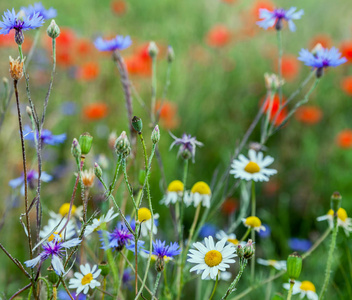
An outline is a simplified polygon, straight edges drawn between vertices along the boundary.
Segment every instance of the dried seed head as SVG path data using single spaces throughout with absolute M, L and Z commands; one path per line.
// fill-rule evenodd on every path
M 9 59 L 10 69 L 9 68 L 10 75 L 13 80 L 20 80 L 23 76 L 23 68 L 24 60 L 21 61 L 19 56 L 15 61 L 10 55 Z

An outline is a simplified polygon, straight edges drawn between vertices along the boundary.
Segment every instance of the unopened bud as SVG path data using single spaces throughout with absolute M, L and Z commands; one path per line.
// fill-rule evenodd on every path
M 155 266 L 157 272 L 162 272 L 164 269 L 165 261 L 164 263 L 164 258 L 160 256 L 159 255 L 156 261 Z
M 23 76 L 23 68 L 24 60 L 21 61 L 19 56 L 15 61 L 10 55 L 9 59 L 10 69 L 9 68 L 10 75 L 13 80 L 20 80 Z
M 335 215 L 339 209 L 341 205 L 341 201 L 342 197 L 339 192 L 334 192 L 331 197 L 331 209 L 334 211 Z
M 110 268 L 105 261 L 102 262 L 98 265 L 100 266 L 98 266 L 101 271 L 101 275 L 104 277 L 105 277 L 109 274 L 110 270 Z
M 102 178 L 102 174 L 103 174 L 101 167 L 98 165 L 99 164 L 95 162 L 94 167 L 94 173 L 98 179 L 101 178 Z
M 242 246 L 240 245 L 238 245 L 237 248 L 237 254 L 240 259 L 243 258 L 244 252 L 244 250 Z
M 78 139 L 74 138 L 72 143 L 71 150 L 72 155 L 77 159 L 75 160 L 79 160 L 81 156 L 81 150 L 80 145 L 77 140 Z
M 8 79 L 5 77 L 2 78 L 2 79 L 4 86 L 7 86 L 8 84 Z
M 30 107 L 28 106 L 26 106 L 26 112 L 29 117 L 32 118 L 32 111 Z
M 168 46 L 167 53 L 167 59 L 169 63 L 173 62 L 175 58 L 175 54 L 172 46 Z
M 141 118 L 140 118 L 136 116 L 135 115 L 132 119 L 132 126 L 136 132 L 140 134 L 142 130 L 143 126 Z
M 302 268 L 302 258 L 296 251 L 288 256 L 287 263 L 287 273 L 289 278 L 295 280 L 296 280 L 299 278 Z
M 58 25 L 56 24 L 55 20 L 52 20 L 50 24 L 47 29 L 47 33 L 50 38 L 55 39 L 60 35 L 60 29 Z
M 19 46 L 23 44 L 24 40 L 24 36 L 22 30 L 16 30 L 15 35 L 15 41 Z
M 188 159 L 192 158 L 192 153 L 187 149 L 183 149 L 180 155 L 181 155 L 181 156 L 184 160 L 188 160 Z
M 157 144 L 160 140 L 160 131 L 158 125 L 156 125 L 152 132 L 151 139 L 153 143 L 153 144 Z
M 264 75 L 265 84 L 266 88 L 268 91 L 272 91 L 275 93 L 279 88 L 280 87 L 284 84 L 284 80 L 280 80 L 278 76 L 276 74 L 272 74 L 266 73 Z
M 121 156 L 125 157 L 129 156 L 131 150 L 130 145 L 130 143 L 128 139 L 125 131 L 123 131 L 120 136 L 116 139 L 115 148 L 116 151 L 118 155 L 123 155 Z
M 93 137 L 87 132 L 80 135 L 79 139 L 79 143 L 81 148 L 81 152 L 84 156 L 88 154 L 90 152 L 92 145 Z
M 249 239 L 247 243 L 243 248 L 243 258 L 244 258 L 248 260 L 252 258 L 252 257 L 255 253 L 255 251 L 253 243 L 251 239 L 250 240 Z
M 158 55 L 159 51 L 159 50 L 155 42 L 153 41 L 151 41 L 148 46 L 148 52 L 150 57 L 154 58 Z

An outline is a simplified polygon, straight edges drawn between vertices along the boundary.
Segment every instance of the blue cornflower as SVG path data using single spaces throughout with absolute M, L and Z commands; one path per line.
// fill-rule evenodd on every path
M 77 238 L 64 242 L 58 240 L 60 239 L 56 239 L 53 241 L 49 242 L 42 245 L 43 251 L 35 258 L 24 262 L 26 266 L 32 268 L 38 264 L 43 262 L 51 256 L 51 264 L 54 270 L 57 274 L 61 276 L 65 272 L 63 264 L 61 259 L 64 255 L 65 249 L 70 248 L 76 246 L 80 244 L 81 240 Z
M 54 18 L 57 16 L 57 11 L 53 8 L 45 9 L 41 2 L 37 2 L 39 3 L 34 3 L 34 6 L 30 5 L 27 7 L 22 7 L 21 10 L 23 10 L 27 16 L 31 17 L 37 13 L 39 13 L 39 16 L 43 17 L 44 20 L 46 20 Z
M 133 239 L 132 241 L 131 239 L 130 244 L 125 245 L 126 249 L 127 249 L 131 251 L 135 254 L 135 243 Z M 137 245 L 137 253 L 139 253 L 141 249 L 142 248 L 143 248 L 145 243 L 144 241 L 138 240 Z
M 71 298 L 68 293 L 64 290 L 59 290 L 57 294 L 57 299 L 64 300 L 71 300 Z M 76 300 L 85 300 L 87 299 L 87 295 L 83 294 L 82 293 L 77 295 L 75 292 L 71 292 L 71 296 Z
M 301 49 L 299 55 L 298 60 L 302 61 L 305 65 L 318 69 L 316 74 L 318 78 L 322 76 L 324 68 L 331 67 L 336 67 L 348 61 L 345 57 L 341 57 L 341 54 L 337 48 L 333 47 L 331 49 L 323 48 L 319 49 L 313 53 L 306 49 Z
M 38 179 L 38 172 L 34 170 L 29 170 L 27 173 L 27 180 L 28 186 L 30 189 L 34 189 L 36 187 L 36 183 Z M 13 179 L 9 181 L 9 185 L 14 189 L 21 185 L 21 194 L 24 195 L 25 191 L 24 176 L 23 172 L 20 177 Z M 53 178 L 53 177 L 45 172 L 41 172 L 41 181 L 46 182 L 50 182 Z
M 291 238 L 288 243 L 290 248 L 294 251 L 300 251 L 304 252 L 310 249 L 312 245 L 312 243 L 308 240 L 307 239 Z
M 110 40 L 105 40 L 101 37 L 98 37 L 94 42 L 95 47 L 100 51 L 106 51 L 123 50 L 129 47 L 132 43 L 132 42 L 129 36 L 125 37 L 121 35 L 117 35 L 116 37 Z
M 201 228 L 199 232 L 199 237 L 204 238 L 210 236 L 215 236 L 218 231 L 218 229 L 217 227 L 213 225 L 208 223 L 204 223 L 204 224 Z
M 274 9 L 274 11 L 270 11 L 267 9 L 260 9 L 259 12 L 259 18 L 263 20 L 257 21 L 257 25 L 265 29 L 267 29 L 275 25 L 275 29 L 277 30 L 281 30 L 282 28 L 282 23 L 285 19 L 288 23 L 289 28 L 291 31 L 295 31 L 296 27 L 293 21 L 292 20 L 300 19 L 301 17 L 304 13 L 304 11 L 302 10 L 295 12 L 296 11 L 296 7 L 291 7 L 290 9 L 286 10 L 282 8 Z
M 57 145 L 63 143 L 66 139 L 66 133 L 61 134 L 57 135 L 53 135 L 52 132 L 46 129 L 43 129 L 41 133 L 41 139 L 42 143 L 50 145 Z M 25 141 L 26 140 L 34 141 L 34 133 L 30 126 L 26 125 L 23 131 Z M 38 138 L 38 132 L 37 134 L 37 140 Z
M 270 237 L 271 233 L 271 227 L 270 229 L 269 225 L 265 224 L 262 225 L 265 227 L 265 230 L 262 230 L 258 232 L 259 236 L 262 238 L 266 238 Z
M 192 162 L 194 162 L 195 154 L 196 150 L 196 146 L 203 146 L 203 143 L 200 142 L 196 140 L 196 137 L 192 137 L 191 135 L 184 133 L 182 136 L 182 138 L 178 138 L 175 136 L 170 132 L 170 135 L 176 140 L 170 145 L 170 150 L 176 145 L 180 145 L 180 147 L 177 156 L 178 158 L 180 155 L 185 159 L 187 159 L 192 158 Z
M 9 34 L 10 30 L 14 29 L 16 31 L 15 36 L 15 40 L 18 45 L 22 44 L 24 40 L 23 31 L 37 28 L 42 26 L 44 22 L 43 18 L 38 12 L 30 16 L 19 16 L 20 12 L 16 14 L 14 9 L 11 10 L 13 11 L 7 10 L 2 17 L 4 19 L 0 23 L 0 34 L 5 34 L 3 35 Z
M 101 233 L 101 238 L 102 246 L 101 248 L 105 250 L 110 248 L 114 248 L 118 251 L 120 251 L 134 238 L 125 225 L 119 224 L 118 224 L 114 230 L 110 233 L 111 232 L 106 232 L 107 237 L 106 237 L 104 233 Z M 106 239 L 107 238 L 107 242 Z

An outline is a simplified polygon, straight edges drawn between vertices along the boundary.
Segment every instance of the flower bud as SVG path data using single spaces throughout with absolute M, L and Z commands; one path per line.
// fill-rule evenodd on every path
M 135 116 L 134 116 L 132 120 L 132 126 L 137 133 L 140 134 L 142 130 L 143 126 L 142 121 L 139 117 Z
M 29 117 L 32 118 L 32 111 L 30 107 L 28 106 L 26 106 L 26 112 Z
M 8 79 L 5 77 L 2 78 L 3 84 L 4 86 L 8 86 Z
M 121 156 L 125 157 L 129 156 L 131 150 L 130 145 L 130 143 L 128 139 L 125 131 L 123 131 L 120 136 L 116 139 L 115 148 L 116 151 L 118 155 L 123 155 Z
M 74 138 L 72 143 L 71 150 L 72 155 L 77 159 L 75 160 L 79 160 L 81 156 L 81 150 L 80 145 L 77 140 L 78 139 Z
M 288 256 L 287 263 L 287 273 L 290 279 L 292 279 L 296 280 L 299 278 L 302 268 L 302 258 L 296 251 Z
M 253 243 L 251 239 L 250 240 L 249 239 L 247 243 L 243 248 L 243 258 L 247 259 L 247 260 L 252 258 L 252 257 L 255 253 L 255 251 Z
M 238 245 L 237 248 L 237 254 L 240 259 L 242 259 L 244 254 L 244 248 L 240 245 Z
M 24 40 L 24 36 L 22 30 L 16 30 L 15 35 L 15 41 L 19 46 L 23 44 Z
M 173 49 L 172 46 L 168 46 L 167 53 L 167 59 L 169 63 L 172 63 L 173 62 L 175 58 L 175 54 Z
M 83 156 L 87 155 L 90 151 L 92 146 L 93 137 L 87 132 L 80 135 L 79 139 L 79 143 L 81 148 L 81 152 Z
M 180 154 L 181 156 L 184 160 L 188 160 L 188 159 L 192 158 L 192 154 L 189 150 L 184 148 Z
M 109 274 L 110 270 L 110 268 L 105 261 L 104 261 L 100 263 L 98 267 L 101 271 L 101 275 L 104 277 L 105 277 Z
M 10 69 L 9 68 L 10 75 L 13 80 L 20 80 L 23 76 L 23 68 L 24 60 L 21 61 L 19 56 L 15 61 L 10 55 L 9 59 Z
M 149 55 L 151 58 L 155 58 L 158 54 L 159 50 L 155 42 L 153 41 L 151 41 L 148 46 L 148 51 Z
M 47 33 L 50 38 L 55 39 L 60 35 L 60 29 L 58 25 L 56 24 L 55 20 L 52 20 L 50 24 L 47 29 Z
M 334 192 L 332 196 L 331 197 L 331 209 L 334 211 L 335 215 L 340 207 L 341 203 L 341 201 L 342 198 L 339 192 Z
M 266 73 L 264 75 L 265 84 L 266 88 L 268 91 L 272 91 L 275 93 L 279 88 L 281 86 L 284 84 L 284 80 L 280 80 L 278 76 L 276 74 L 272 74 Z
M 94 173 L 98 179 L 102 178 L 102 173 L 103 173 L 101 168 L 98 164 L 98 163 L 95 162 L 94 167 Z
M 48 280 L 53 284 L 55 284 L 59 279 L 59 277 L 50 265 L 47 270 L 48 272 Z
M 151 137 L 151 139 L 153 143 L 153 144 L 157 144 L 160 140 L 160 131 L 158 126 L 157 124 L 153 130 Z
M 165 262 L 164 263 L 164 258 L 160 256 L 159 255 L 156 261 L 155 266 L 157 272 L 162 272 L 164 270 L 164 266 Z

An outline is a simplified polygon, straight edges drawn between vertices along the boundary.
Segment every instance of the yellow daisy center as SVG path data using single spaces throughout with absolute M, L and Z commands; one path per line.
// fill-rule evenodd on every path
M 300 289 L 304 291 L 311 291 L 316 292 L 316 291 L 315 287 L 313 283 L 309 281 L 303 281 L 301 284 Z
M 147 208 L 140 208 L 138 211 L 138 218 L 139 222 L 147 221 L 147 220 L 151 219 L 151 211 Z
M 184 189 L 184 185 L 181 181 L 177 180 L 172 181 L 170 184 L 169 184 L 167 189 L 169 193 L 170 192 L 182 192 Z
M 247 172 L 252 174 L 257 173 L 260 171 L 260 168 L 258 164 L 252 161 L 251 161 L 246 165 L 247 166 L 243 169 Z
M 89 273 L 87 274 L 82 278 L 81 283 L 83 285 L 89 284 L 93 279 L 93 277 L 92 273 Z
M 339 208 L 337 212 L 338 217 L 341 221 L 345 222 L 348 217 L 346 210 L 342 208 Z M 334 212 L 331 208 L 328 213 L 328 215 L 334 216 Z
M 238 239 L 233 239 L 229 238 L 228 240 L 227 238 L 227 241 L 235 245 L 238 245 L 239 242 Z
M 69 211 L 70 205 L 70 203 L 65 203 L 60 207 L 59 212 L 59 214 L 63 216 L 67 216 Z M 71 213 L 72 215 L 74 214 L 76 210 L 76 206 L 74 205 L 72 205 Z
M 246 217 L 245 224 L 248 226 L 254 228 L 260 227 L 261 226 L 261 222 L 259 218 L 255 216 L 251 216 L 247 218 Z
M 61 239 L 61 236 L 62 238 L 61 234 L 58 233 L 60 232 L 55 231 L 48 239 L 48 240 L 50 243 L 53 239 L 54 241 L 55 235 L 59 235 Z
M 200 181 L 193 185 L 191 192 L 192 194 L 197 193 L 201 194 L 202 195 L 211 195 L 211 191 L 210 188 L 207 183 L 203 182 L 204 181 Z
M 222 260 L 222 255 L 219 251 L 215 250 L 211 250 L 207 252 L 204 258 L 205 263 L 210 267 L 212 267 L 216 266 L 220 264 Z
M 268 260 L 269 266 L 275 267 L 274 266 L 276 265 L 277 261 L 275 260 Z

